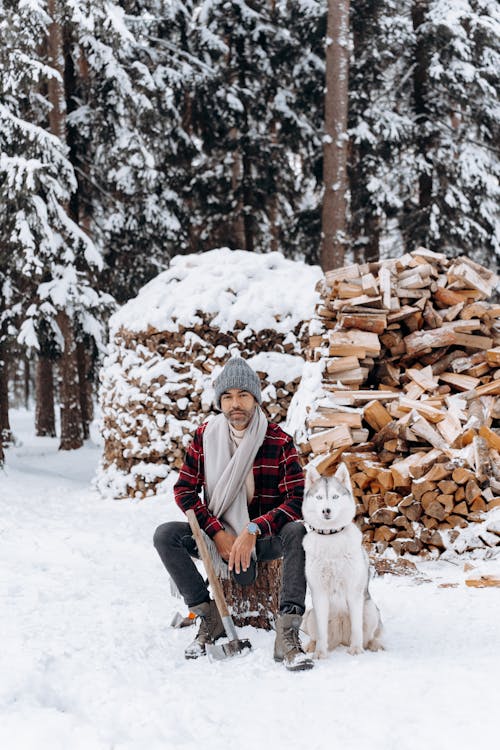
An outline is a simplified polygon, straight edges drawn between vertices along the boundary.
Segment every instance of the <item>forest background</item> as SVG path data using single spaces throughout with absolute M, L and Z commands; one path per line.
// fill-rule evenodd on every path
M 464 254 L 490 267 L 499 261 L 500 9 L 496 0 L 211 0 L 204 1 L 0 0 L 0 450 L 12 440 L 8 406 L 28 405 L 36 395 L 36 434 L 55 436 L 55 403 L 60 404 L 60 448 L 79 448 L 88 434 L 109 314 L 167 266 L 173 256 L 224 246 L 262 253 L 275 250 L 329 268 L 351 261 L 364 262 L 399 255 L 420 245 L 452 255 Z

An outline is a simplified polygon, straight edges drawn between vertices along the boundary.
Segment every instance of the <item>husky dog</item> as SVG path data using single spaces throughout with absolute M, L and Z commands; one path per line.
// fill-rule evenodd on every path
M 380 639 L 382 627 L 379 611 L 368 592 L 369 572 L 368 557 L 362 545 L 362 534 L 353 521 L 355 514 L 355 505 L 350 478 L 346 465 L 341 463 L 334 477 L 322 477 L 313 466 L 307 470 L 303 508 L 303 517 L 309 529 L 303 541 L 306 557 L 306 578 L 311 591 L 313 608 L 305 614 L 302 627 L 312 638 L 307 650 L 314 651 L 316 658 L 325 658 L 328 651 L 341 644 L 349 646 L 349 654 L 359 654 L 366 648 L 375 651 L 383 648 Z

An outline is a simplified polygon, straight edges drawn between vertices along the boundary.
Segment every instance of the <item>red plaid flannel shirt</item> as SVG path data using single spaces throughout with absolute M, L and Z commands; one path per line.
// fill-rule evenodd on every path
M 256 455 L 253 466 L 255 489 L 254 497 L 249 505 L 249 516 L 260 528 L 262 535 L 275 535 L 287 522 L 301 519 L 304 484 L 304 474 L 292 438 L 274 423 L 269 423 L 264 440 Z M 174 488 L 175 501 L 182 510 L 194 509 L 201 528 L 211 537 L 224 528 L 220 520 L 211 514 L 200 494 L 204 484 L 203 433 L 207 423 L 203 423 L 196 431 L 186 453 L 185 460 Z

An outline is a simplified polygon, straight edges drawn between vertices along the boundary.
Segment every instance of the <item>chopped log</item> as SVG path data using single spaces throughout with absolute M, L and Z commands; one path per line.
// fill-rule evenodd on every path
M 434 491 L 436 486 L 435 483 L 424 478 L 412 481 L 411 486 L 411 491 L 413 496 L 416 500 L 420 500 L 423 495 L 429 492 Z
M 441 535 L 438 531 L 428 530 L 423 530 L 420 536 L 420 540 L 421 540 L 423 544 L 433 546 L 439 549 L 446 549 Z
M 481 486 L 485 485 L 488 481 L 491 474 L 491 470 L 488 446 L 487 440 L 480 436 L 475 436 L 472 440 L 474 460 L 476 472 L 476 478 Z
M 479 336 L 471 334 L 455 332 L 456 340 L 457 345 L 480 350 L 487 350 L 493 346 L 493 339 L 485 336 Z
M 485 574 L 487 575 L 482 575 L 478 578 L 466 578 L 465 581 L 466 585 L 470 587 L 480 588 L 493 587 L 500 587 L 500 576 L 496 576 L 491 574 Z
M 309 442 L 314 453 L 322 453 L 328 450 L 352 445 L 353 441 L 350 430 L 346 425 L 340 425 L 339 426 L 311 435 L 309 439 Z
M 472 390 L 480 384 L 480 379 L 466 375 L 462 375 L 450 372 L 444 372 L 439 375 L 439 380 L 453 385 L 458 391 L 467 391 Z
M 352 428 L 361 428 L 362 424 L 362 417 L 361 413 L 343 412 L 333 411 L 333 410 L 328 413 L 321 413 L 316 416 L 307 419 L 307 424 L 309 428 L 327 428 L 342 425 Z
M 390 542 L 396 538 L 397 531 L 385 525 L 383 525 L 376 528 L 375 527 L 373 539 L 376 542 Z
M 380 342 L 377 334 L 364 331 L 351 330 L 351 331 L 329 331 L 330 354 L 331 356 L 349 355 L 358 356 L 362 358 L 368 355 L 373 355 L 378 356 L 380 353 Z
M 481 490 L 474 478 L 469 480 L 466 485 L 465 490 L 465 498 L 469 507 L 475 499 L 481 495 Z
M 452 471 L 452 477 L 453 481 L 460 485 L 464 484 L 470 480 L 470 479 L 474 479 L 474 473 L 471 471 L 463 467 L 458 467 Z
M 345 329 L 359 329 L 357 330 L 372 332 L 376 334 L 382 334 L 386 328 L 387 324 L 387 319 L 385 314 L 381 314 L 377 315 L 373 314 L 349 314 L 343 313 L 339 318 L 339 323 Z
M 500 366 L 500 346 L 486 350 L 486 356 L 488 363 L 492 366 Z
M 393 524 L 394 520 L 398 515 L 398 511 L 391 508 L 378 508 L 370 517 L 371 521 L 376 524 L 389 525 Z
M 435 348 L 445 347 L 457 344 L 457 334 L 451 329 L 442 328 L 438 329 L 418 331 L 410 334 L 404 338 L 407 353 L 411 358 Z
M 399 508 L 403 514 L 407 517 L 409 521 L 417 521 L 422 517 L 423 509 L 421 503 L 417 502 L 411 502 L 410 504 L 404 507 L 399 506 Z
M 331 374 L 336 373 L 340 373 L 344 371 L 354 369 L 359 367 L 360 363 L 358 357 L 354 356 L 346 356 L 344 357 L 338 357 L 331 359 L 326 360 L 326 369 L 327 373 Z
M 430 406 L 428 401 L 417 401 L 401 396 L 398 402 L 398 406 L 401 411 L 406 412 L 416 411 L 428 421 L 435 423 L 439 422 L 445 418 L 445 413 L 442 411 L 432 406 Z
M 486 442 L 489 447 L 494 449 L 500 452 L 500 435 L 485 425 L 482 425 L 479 430 L 479 434 Z
M 458 488 L 458 484 L 451 480 L 444 479 L 438 482 L 438 487 L 441 492 L 445 495 L 454 495 Z
M 373 400 L 366 404 L 363 410 L 363 419 L 377 432 L 393 421 L 391 416 L 385 407 L 378 400 Z

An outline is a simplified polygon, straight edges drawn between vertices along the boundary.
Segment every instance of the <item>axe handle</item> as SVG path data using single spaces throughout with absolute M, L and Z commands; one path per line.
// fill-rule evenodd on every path
M 227 618 L 232 621 L 224 596 L 222 586 L 215 572 L 214 567 L 194 511 L 190 508 L 186 513 L 199 552 L 204 565 L 216 604 L 220 615 L 225 623 Z

